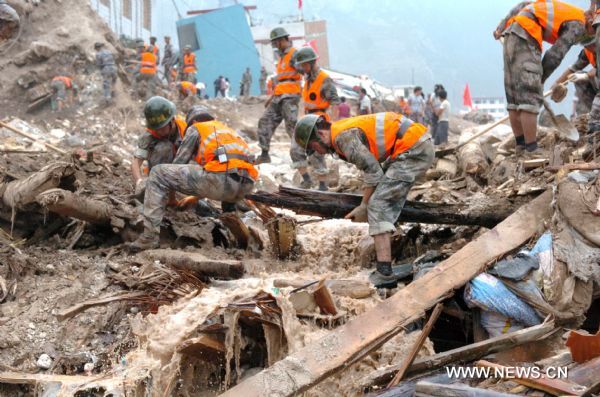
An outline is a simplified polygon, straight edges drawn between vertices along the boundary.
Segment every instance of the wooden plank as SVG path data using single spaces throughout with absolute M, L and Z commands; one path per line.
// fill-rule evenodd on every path
M 408 370 L 408 374 L 416 374 L 437 369 L 450 364 L 456 364 L 470 362 L 490 354 L 499 352 L 534 341 L 543 340 L 559 331 L 552 320 L 542 324 L 468 345 L 430 356 L 417 359 Z M 367 377 L 361 384 L 365 387 L 376 385 L 381 385 L 389 381 L 400 367 L 399 365 L 384 368 L 374 372 Z
M 172 267 L 191 271 L 197 276 L 202 278 L 233 279 L 238 279 L 242 277 L 244 273 L 244 266 L 240 261 L 234 260 L 229 260 L 211 259 L 199 253 L 185 252 L 168 249 L 156 249 L 141 252 L 138 255 L 149 260 L 155 261 L 157 260 Z
M 61 321 L 72 317 L 88 309 L 93 307 L 98 306 L 117 301 L 128 300 L 135 300 L 147 294 L 140 292 L 134 292 L 132 293 L 120 293 L 116 295 L 113 295 L 95 299 L 88 300 L 75 305 L 57 312 L 56 317 Z
M 543 391 L 556 396 L 569 395 L 581 396 L 585 392 L 586 388 L 583 386 L 560 379 L 552 379 L 543 374 L 538 377 L 534 378 L 521 377 L 514 375 L 516 376 L 505 377 L 505 378 L 534 389 Z M 507 367 L 484 360 L 476 361 L 476 366 L 506 371 Z
M 387 387 L 389 388 L 397 385 L 401 381 L 410 365 L 412 364 L 416 356 L 420 350 L 423 344 L 427 338 L 439 316 L 443 308 L 443 303 L 438 303 L 435 307 L 429 319 L 426 324 L 423 328 L 417 340 L 414 344 L 409 354 L 401 365 L 398 371 L 394 377 L 390 382 Z
M 592 386 L 600 377 L 600 357 L 596 358 L 570 369 L 568 376 L 568 380 L 574 383 L 586 386 Z
M 25 137 L 35 142 L 42 144 L 47 147 L 47 148 L 56 152 L 63 155 L 68 154 L 68 152 L 53 145 L 37 138 L 37 137 L 23 131 L 1 121 L 0 122 L 0 126 L 20 135 Z
M 471 387 L 460 383 L 450 384 L 443 384 L 420 381 L 416 383 L 415 392 L 416 390 L 416 396 L 424 395 L 446 397 L 514 397 L 513 394 L 502 393 L 497 391 Z
M 422 317 L 425 312 L 484 270 L 486 266 L 505 254 L 518 248 L 535 235 L 552 213 L 551 203 L 552 193 L 547 191 L 521 208 L 498 225 L 471 242 L 423 276 L 378 305 L 318 340 L 308 345 L 224 393 L 224 397 L 240 396 L 255 397 L 267 395 L 289 396 L 296 395 L 309 389 L 324 379 L 340 371 L 361 359 L 401 331 L 403 327 Z

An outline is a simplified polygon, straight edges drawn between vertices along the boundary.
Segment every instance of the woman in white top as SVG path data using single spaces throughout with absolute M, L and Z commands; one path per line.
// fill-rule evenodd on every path
M 439 108 L 433 110 L 438 117 L 438 122 L 435 131 L 433 131 L 434 143 L 435 145 L 439 145 L 448 142 L 449 116 L 451 111 L 451 107 L 450 103 L 447 99 L 447 92 L 444 90 L 440 90 L 438 94 L 441 101 Z

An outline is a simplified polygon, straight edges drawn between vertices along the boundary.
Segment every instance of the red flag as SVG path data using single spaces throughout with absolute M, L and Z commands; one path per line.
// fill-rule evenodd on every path
M 472 98 L 471 95 L 468 83 L 467 83 L 464 90 L 463 97 L 463 105 L 468 107 L 469 108 L 473 108 Z
M 302 0 L 298 0 L 298 8 L 301 9 L 302 9 L 302 4 L 303 6 Z

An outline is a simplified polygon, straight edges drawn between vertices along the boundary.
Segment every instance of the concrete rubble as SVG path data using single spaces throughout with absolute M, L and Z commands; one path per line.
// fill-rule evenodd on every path
M 552 127 L 540 127 L 540 143 L 545 159 L 535 162 L 517 157 L 510 129 L 506 124 L 440 158 L 410 192 L 409 200 L 458 215 L 494 213 L 493 222 L 400 222 L 393 243 L 394 271 L 401 280 L 394 290 L 375 290 L 367 280 L 375 248 L 366 224 L 346 221 L 334 210 L 319 215 L 295 204 L 267 207 L 263 198 L 314 194 L 294 191 L 301 178 L 291 167 L 289 138 L 281 126 L 272 142 L 271 163 L 258 166 L 261 176 L 247 211 L 224 216 L 216 202 L 208 202 L 209 212 L 168 208 L 159 249 L 131 256 L 123 247 L 140 235 L 142 225 L 129 169 L 137 135 L 143 131 L 142 104 L 126 81 L 120 79 L 114 104 L 101 106 L 102 82 L 93 65 L 93 44 L 99 38 L 122 58 L 128 53 L 85 2 L 63 1 L 20 2 L 30 19 L 21 41 L 0 56 L 0 121 L 30 137 L 0 127 L 0 396 L 294 396 L 407 396 L 419 393 L 467 393 L 553 395 L 580 394 L 597 383 L 600 371 L 597 345 L 600 308 L 600 217 L 592 215 L 600 194 L 600 143 L 566 141 Z M 568 366 L 569 376 L 559 385 L 547 379 L 449 379 L 446 366 Z M 251 97 L 240 100 L 201 100 L 216 117 L 242 134 L 258 154 L 256 126 L 267 97 Z M 59 68 L 69 68 L 82 89 L 77 106 L 60 114 L 51 113 L 48 103 L 33 104 L 48 95 L 48 81 Z M 328 186 L 350 204 L 363 184 L 358 170 L 330 156 Z M 476 134 L 488 120 L 479 113 L 450 119 L 450 148 Z M 419 335 L 435 305 L 443 308 L 427 337 Z M 395 386 L 386 388 L 401 367 L 403 372 Z M 395 110 L 391 103 L 377 103 L 381 109 Z M 193 103 L 177 102 L 183 112 Z

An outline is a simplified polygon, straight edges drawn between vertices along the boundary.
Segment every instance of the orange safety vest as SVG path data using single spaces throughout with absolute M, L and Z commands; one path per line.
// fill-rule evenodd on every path
M 595 52 L 586 48 L 584 48 L 584 52 L 590 64 L 594 67 L 596 67 L 596 56 Z
M 179 116 L 175 116 L 174 119 L 175 123 L 177 127 L 180 138 L 182 139 L 184 138 L 187 126 L 185 119 Z M 160 140 L 162 139 L 166 139 L 167 138 L 162 138 L 157 134 L 155 130 L 150 130 L 152 129 L 147 128 L 147 130 L 151 135 Z
M 307 114 L 316 114 L 324 117 L 329 123 L 330 117 L 326 112 L 330 105 L 330 102 L 321 97 L 322 86 L 324 81 L 329 75 L 321 69 L 317 76 L 309 87 L 308 79 L 304 85 L 302 92 L 305 112 Z
M 295 94 L 301 94 L 301 76 L 295 68 L 292 63 L 293 54 L 296 52 L 295 48 L 291 47 L 287 53 L 282 57 L 279 60 L 276 67 L 276 74 L 274 77 L 276 84 L 274 90 L 274 95 Z
M 183 73 L 196 73 L 195 57 L 194 53 L 190 52 L 189 54 L 184 54 L 184 62 Z
M 233 130 L 219 121 L 214 120 L 192 124 L 197 129 L 200 138 L 200 142 L 197 154 L 194 160 L 200 164 L 206 171 L 213 172 L 229 172 L 234 173 L 238 170 L 246 170 L 253 180 L 258 180 L 258 172 L 253 165 L 251 153 L 245 141 Z
M 337 153 L 343 157 L 344 153 L 340 151 L 335 142 L 337 136 L 347 130 L 353 128 L 359 128 L 364 132 L 368 140 L 370 151 L 379 162 L 382 162 L 389 158 L 394 158 L 411 148 L 426 133 L 427 128 L 421 124 L 415 122 L 397 113 L 389 112 L 380 113 L 358 116 L 337 121 L 331 124 L 331 141 L 333 146 Z
M 578 21 L 585 25 L 585 21 L 584 10 L 564 2 L 552 0 L 537 0 L 522 9 L 512 20 L 517 23 L 533 37 L 538 43 L 542 50 L 543 40 L 553 45 L 559 37 L 559 31 L 563 23 L 570 21 Z
M 141 62 L 140 73 L 145 74 L 150 74 L 155 75 L 157 71 L 157 56 L 150 52 L 145 52 L 141 54 Z
M 152 51 L 155 56 L 158 56 L 159 51 L 159 47 L 156 45 L 149 45 L 152 47 Z
M 71 89 L 72 87 L 72 79 L 68 77 L 64 76 L 55 76 L 52 81 L 62 81 L 65 85 L 67 89 Z
M 181 93 L 187 95 L 191 94 L 196 95 L 197 93 L 197 89 L 196 85 L 190 82 L 186 81 L 182 81 L 181 84 Z

